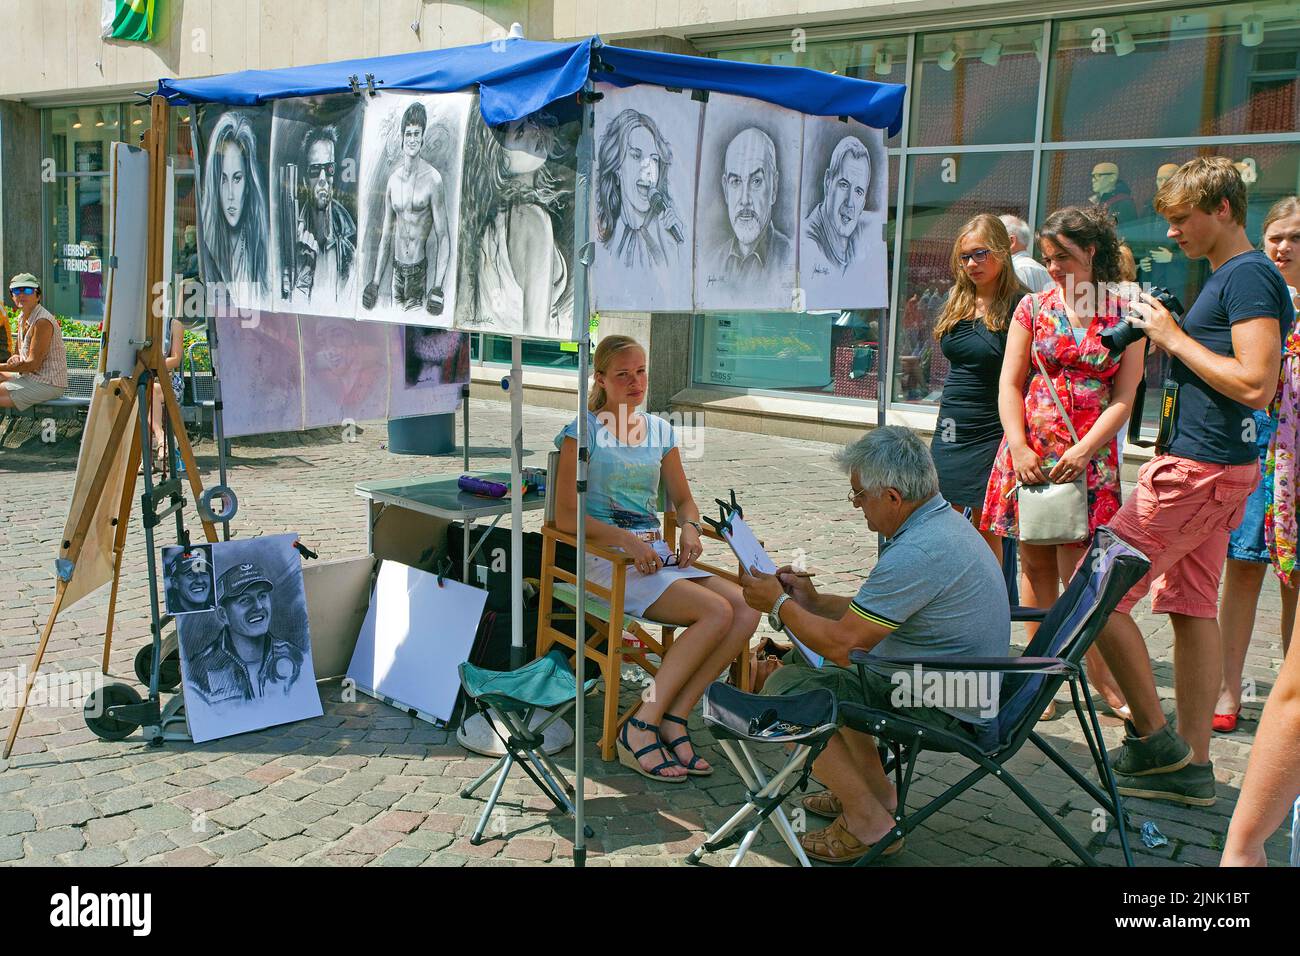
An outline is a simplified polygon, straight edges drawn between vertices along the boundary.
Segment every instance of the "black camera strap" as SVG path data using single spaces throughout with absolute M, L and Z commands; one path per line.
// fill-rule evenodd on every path
M 1150 342 L 1144 335 L 1142 358 L 1144 373 L 1143 378 L 1135 394 L 1129 425 L 1127 439 L 1130 444 L 1144 448 L 1154 448 L 1158 454 L 1163 454 L 1172 440 L 1180 384 L 1168 377 L 1163 381 L 1156 440 L 1152 441 L 1143 438 L 1141 433 L 1144 415 L 1146 390 L 1145 367 Z M 1182 315 L 1175 318 L 1179 329 L 1183 331 L 1187 316 Z

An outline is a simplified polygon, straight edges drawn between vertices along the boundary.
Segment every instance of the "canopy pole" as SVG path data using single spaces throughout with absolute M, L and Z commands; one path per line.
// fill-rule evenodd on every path
M 522 343 L 520 336 L 511 336 L 512 357 L 509 385 L 511 428 L 511 532 L 511 639 L 510 668 L 515 671 L 524 665 L 523 614 L 523 530 L 522 471 L 523 437 Z
M 579 350 L 578 384 L 576 498 L 576 535 L 575 680 L 574 746 L 575 750 L 575 824 L 573 850 L 574 867 L 584 867 L 586 858 L 585 789 L 585 706 L 586 548 L 586 500 L 589 458 L 587 416 L 591 334 L 591 317 L 589 309 L 589 286 L 591 251 L 589 247 L 591 174 L 593 165 L 594 92 L 590 77 L 579 95 L 581 104 L 580 131 L 576 157 L 574 259 L 574 314 Z

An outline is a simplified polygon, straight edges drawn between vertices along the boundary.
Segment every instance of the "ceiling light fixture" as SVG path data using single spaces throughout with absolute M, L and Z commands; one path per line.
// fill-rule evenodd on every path
M 991 67 L 997 67 L 1003 50 L 1003 44 L 995 39 L 991 38 L 989 42 L 982 53 L 980 57 L 981 62 Z
M 956 63 L 960 57 L 960 53 L 957 49 L 954 44 L 950 43 L 946 49 L 938 56 L 937 63 L 939 68 L 947 72 L 952 71 Z
M 890 74 L 892 69 L 892 53 L 887 49 L 883 49 L 876 54 L 874 69 L 875 74 L 879 76 L 885 76 Z
M 1116 56 L 1122 57 L 1131 54 L 1136 49 L 1136 43 L 1130 30 L 1126 27 L 1114 32 L 1113 49 Z

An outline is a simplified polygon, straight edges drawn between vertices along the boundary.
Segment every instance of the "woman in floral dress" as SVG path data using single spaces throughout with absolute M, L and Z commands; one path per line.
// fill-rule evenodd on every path
M 1005 436 L 996 456 L 984 503 L 981 528 L 1005 537 L 1018 537 L 1016 483 L 1071 482 L 1086 474 L 1090 534 L 1118 512 L 1121 501 L 1119 449 L 1115 438 L 1127 422 L 1143 373 L 1143 344 L 1140 340 L 1119 356 L 1112 356 L 1098 336 L 1121 320 L 1118 304 L 1108 285 L 1120 279 L 1119 241 L 1112 218 L 1103 209 L 1068 207 L 1049 215 L 1039 234 L 1042 259 L 1055 285 L 1023 299 L 1010 325 L 999 390 L 999 410 Z M 1020 543 L 1022 604 L 1044 608 L 1052 604 L 1078 564 L 1088 540 L 1072 544 L 1046 546 Z M 1087 657 L 1090 676 L 1112 709 L 1124 715 L 1125 702 L 1095 647 Z M 1033 356 L 1035 351 L 1042 361 L 1081 441 L 1075 444 Z
M 1300 435 L 1300 336 L 1294 323 L 1285 341 L 1277 391 L 1268 409 L 1253 413 L 1259 448 L 1262 480 L 1248 500 L 1242 520 L 1230 538 L 1223 581 L 1225 594 L 1232 594 L 1233 601 L 1224 601 L 1218 614 L 1223 646 L 1223 671 L 1221 688 L 1212 723 L 1215 733 L 1235 732 L 1241 713 L 1244 663 L 1255 626 L 1258 601 L 1270 562 L 1280 580 L 1282 656 L 1286 655 L 1296 628 L 1298 593 L 1295 573 L 1297 530 L 1296 519 L 1297 439 Z M 1294 303 L 1300 308 L 1300 209 L 1300 197 L 1290 196 L 1277 201 L 1265 216 L 1262 229 L 1263 251 L 1275 263 L 1291 291 Z

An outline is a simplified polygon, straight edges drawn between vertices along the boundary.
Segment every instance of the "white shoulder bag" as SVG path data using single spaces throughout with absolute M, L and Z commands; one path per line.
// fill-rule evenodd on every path
M 1017 499 L 1019 542 L 1035 545 L 1052 545 L 1083 542 L 1088 536 L 1089 518 L 1087 495 L 1087 467 L 1075 481 L 1067 483 L 1047 483 L 1035 485 L 1017 484 L 1013 490 Z M 1079 437 L 1047 371 L 1031 340 L 1031 353 L 1075 444 L 1079 443 Z

